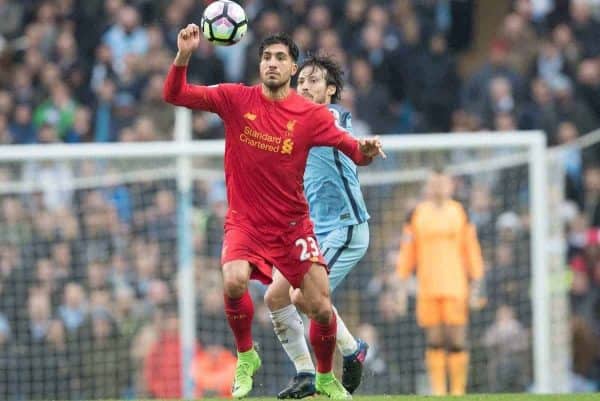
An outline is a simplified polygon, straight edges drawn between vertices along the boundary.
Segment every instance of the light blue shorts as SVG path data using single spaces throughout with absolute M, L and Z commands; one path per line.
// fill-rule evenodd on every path
M 367 222 L 356 225 L 343 227 L 334 230 L 328 233 L 321 234 L 317 234 L 317 238 L 323 255 L 328 265 L 330 271 L 329 275 L 330 287 L 332 292 L 364 256 L 367 250 L 369 243 L 369 227 Z

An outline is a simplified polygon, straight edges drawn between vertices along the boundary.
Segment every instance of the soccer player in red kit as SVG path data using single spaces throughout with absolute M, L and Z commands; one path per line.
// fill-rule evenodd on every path
M 186 80 L 187 65 L 200 40 L 200 31 L 198 25 L 190 24 L 178 34 L 178 52 L 166 78 L 163 99 L 173 104 L 217 113 L 224 120 L 226 141 L 225 156 L 225 170 L 229 207 L 226 219 L 222 254 L 225 312 L 236 341 L 238 359 L 232 395 L 237 398 L 245 397 L 252 390 L 252 377 L 262 363 L 253 346 L 251 329 L 254 307 L 247 288 L 250 279 L 257 279 L 267 284 L 271 282 L 272 267 L 276 266 L 293 287 L 292 302 L 299 303 L 311 320 L 310 339 L 317 361 L 316 391 L 335 399 L 348 399 L 352 398 L 332 374 L 332 361 L 336 340 L 336 319 L 331 306 L 326 266 L 315 239 L 307 205 L 303 192 L 303 176 L 309 149 L 315 146 L 335 146 L 359 165 L 365 165 L 382 152 L 379 138 L 356 139 L 336 125 L 333 116 L 326 107 L 306 100 L 290 88 L 291 77 L 297 70 L 298 47 L 286 34 L 273 35 L 263 40 L 259 50 L 261 84 L 250 86 L 227 84 L 209 86 L 189 85 Z

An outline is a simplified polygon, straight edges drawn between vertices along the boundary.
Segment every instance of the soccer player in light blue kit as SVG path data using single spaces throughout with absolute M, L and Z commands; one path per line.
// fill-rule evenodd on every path
M 310 150 L 304 177 L 304 189 L 318 242 L 329 268 L 330 291 L 334 290 L 366 253 L 369 242 L 368 214 L 359 184 L 356 165 L 345 155 L 331 147 L 317 147 Z M 279 394 L 278 398 L 303 398 L 315 394 L 315 369 L 307 346 L 302 320 L 290 298 L 290 285 L 278 271 L 274 270 L 273 281 L 265 295 L 265 301 L 270 310 L 275 332 L 283 347 L 295 366 L 297 374 Z M 352 130 L 350 112 L 335 103 L 339 99 L 343 85 L 341 68 L 328 57 L 310 56 L 299 67 L 297 93 L 317 103 L 327 104 L 342 129 Z M 368 348 L 366 342 L 354 339 L 338 314 L 337 319 L 337 345 L 344 357 L 342 383 L 351 394 L 361 382 L 362 367 Z

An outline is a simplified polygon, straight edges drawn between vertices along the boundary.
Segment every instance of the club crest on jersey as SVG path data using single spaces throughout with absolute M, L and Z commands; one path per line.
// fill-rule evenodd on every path
M 293 132 L 295 128 L 296 120 L 289 120 L 286 125 L 286 130 L 287 128 L 286 135 L 287 136 L 289 137 L 293 135 Z

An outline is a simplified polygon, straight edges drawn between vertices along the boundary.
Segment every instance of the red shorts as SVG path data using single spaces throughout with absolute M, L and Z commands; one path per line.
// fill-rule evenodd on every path
M 246 229 L 239 227 L 228 227 L 225 232 L 221 260 L 221 265 L 234 260 L 247 260 L 252 266 L 251 279 L 256 279 L 267 285 L 272 282 L 272 270 L 275 266 L 294 288 L 299 288 L 306 273 L 313 263 L 321 264 L 326 268 L 326 263 L 322 255 L 314 235 L 312 223 L 308 220 L 298 225 L 295 229 L 266 241 L 258 235 L 250 232 Z

